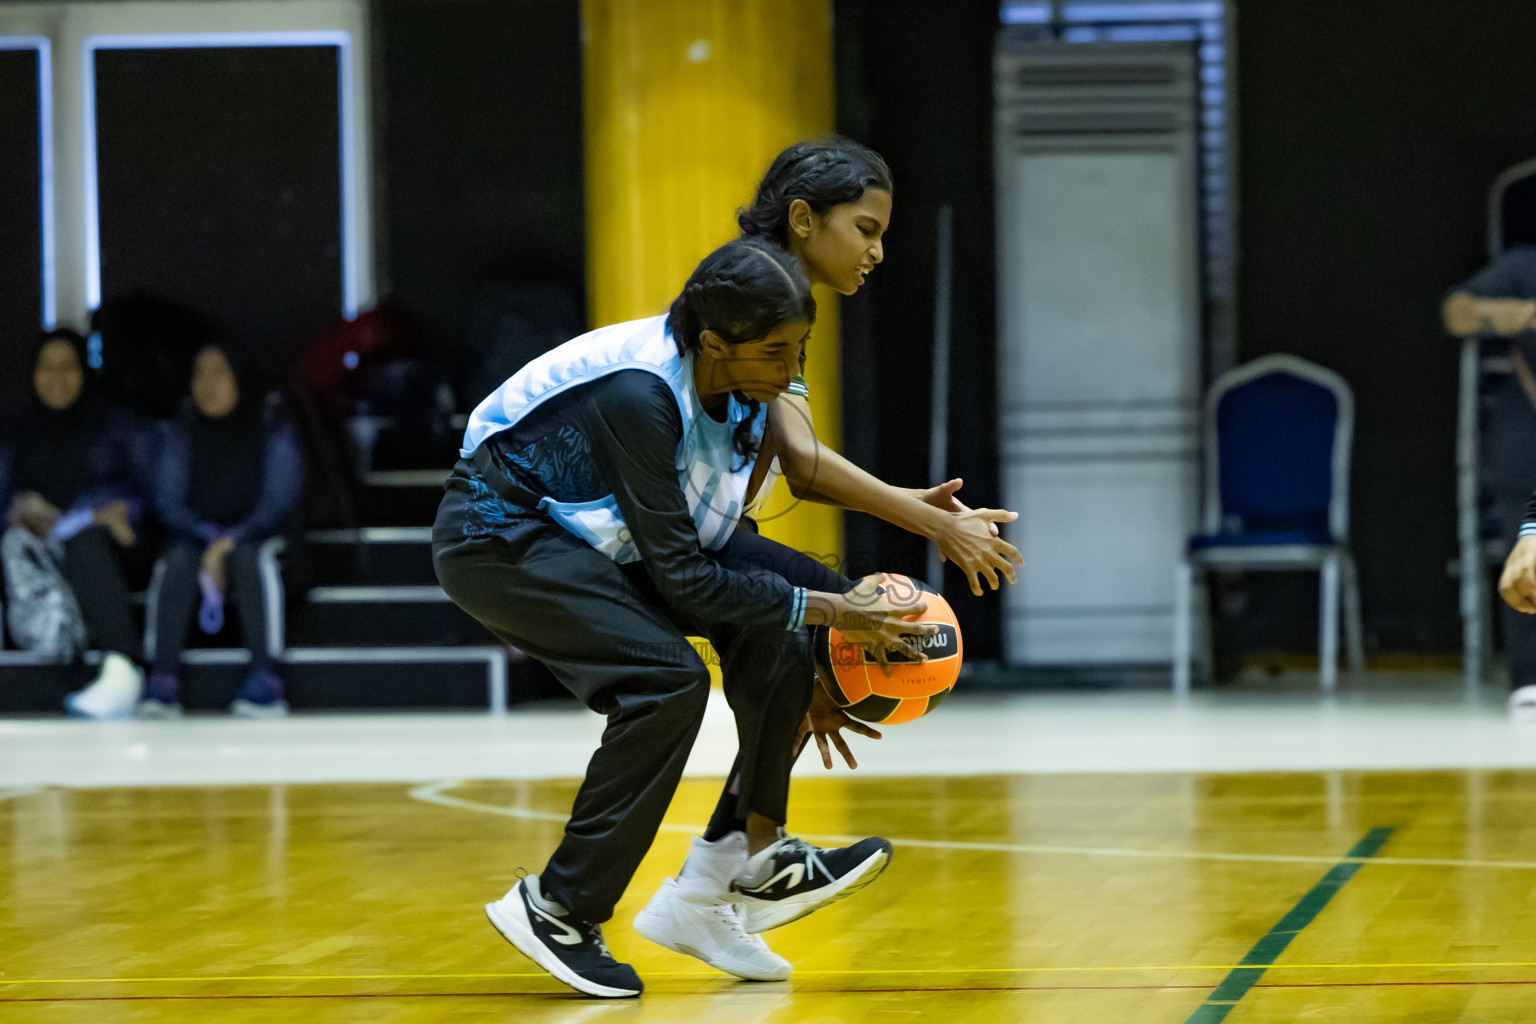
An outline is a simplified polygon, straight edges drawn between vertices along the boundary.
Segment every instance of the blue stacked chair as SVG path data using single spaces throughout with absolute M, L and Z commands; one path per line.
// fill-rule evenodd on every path
M 1189 693 L 1197 645 L 1209 670 L 1209 615 L 1194 616 L 1195 597 L 1205 593 L 1204 576 L 1208 571 L 1309 570 L 1320 572 L 1320 687 L 1331 694 L 1337 685 L 1338 630 L 1342 597 L 1350 669 L 1362 670 L 1363 658 L 1357 575 L 1349 544 L 1348 494 L 1354 415 L 1353 395 L 1347 383 L 1335 372 L 1291 355 L 1270 355 L 1219 376 L 1207 394 L 1204 419 L 1205 490 L 1199 534 L 1192 538 L 1176 571 L 1174 689 L 1180 696 Z M 1197 626 L 1206 642 L 1196 644 Z

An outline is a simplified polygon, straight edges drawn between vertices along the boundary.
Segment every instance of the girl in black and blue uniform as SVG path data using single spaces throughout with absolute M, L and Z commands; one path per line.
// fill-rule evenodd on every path
M 757 874 L 778 881 L 759 890 L 762 901 L 782 903 L 787 920 L 868 883 L 888 862 L 889 843 L 873 838 L 843 849 L 819 850 L 782 834 L 794 740 L 811 698 L 813 674 L 807 626 L 836 624 L 868 647 L 920 657 L 911 634 L 932 631 L 901 620 L 923 606 L 895 604 L 867 580 L 846 593 L 798 586 L 733 545 L 767 418 L 764 406 L 789 389 L 816 313 L 809 282 L 796 259 L 766 241 L 742 239 L 719 248 L 700 264 L 667 315 L 603 328 L 567 342 L 525 366 L 475 409 L 434 528 L 434 563 L 445 592 L 501 638 L 545 663 L 573 694 L 609 720 L 558 848 L 541 874 L 526 876 L 486 912 L 503 935 L 557 978 L 590 995 L 631 996 L 643 988 L 633 969 L 609 956 L 599 932 L 650 845 L 675 789 L 704 712 L 710 676 L 687 636 L 704 635 L 719 651 L 725 691 L 736 719 L 741 754 L 737 799 Z

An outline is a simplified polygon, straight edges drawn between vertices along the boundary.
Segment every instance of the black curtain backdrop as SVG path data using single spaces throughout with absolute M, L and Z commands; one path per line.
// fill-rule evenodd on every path
M 38 56 L 35 50 L 0 50 L 0 175 L 0 277 L 0 408 L 15 406 L 31 388 L 31 369 L 27 360 L 42 323 L 40 178 L 38 104 Z
M 220 338 L 271 379 L 342 310 L 337 48 L 329 46 L 98 50 L 96 63 L 102 293 L 106 300 L 141 288 L 187 305 L 210 316 Z
M 497 322 L 527 319 L 518 312 L 532 300 L 577 332 L 585 328 L 585 247 L 580 4 L 570 0 L 382 0 L 376 5 L 378 166 L 381 291 L 414 315 L 431 347 L 448 363 L 481 363 L 502 339 Z M 461 390 L 476 390 L 481 376 L 474 365 L 459 365 Z M 471 407 L 484 394 L 461 394 L 460 406 Z
M 834 0 L 838 129 L 879 151 L 893 168 L 895 200 L 885 259 L 858 296 L 843 302 L 843 447 L 851 459 L 895 485 L 926 486 L 929 446 L 937 210 L 946 201 L 955 209 L 949 475 L 965 478 L 960 497 L 974 507 L 1000 504 L 994 383 L 996 356 L 992 119 L 992 59 L 997 23 L 996 0 L 952 0 L 944 4 L 887 3 L 876 0 Z M 927 545 L 922 540 L 868 516 L 848 514 L 847 544 L 853 572 L 890 571 L 926 575 Z M 964 626 L 967 657 L 988 660 L 1000 658 L 1000 594 L 973 598 L 957 573 L 946 566 L 945 593 Z
M 1485 263 L 1485 193 L 1499 170 L 1536 154 L 1536 81 L 1529 46 L 1536 33 L 1536 4 L 1481 0 L 1439 4 L 1362 0 L 1255 0 L 1239 4 L 1240 359 L 1288 351 L 1338 370 L 1352 384 L 1358 401 L 1351 525 L 1361 570 L 1366 631 L 1386 651 L 1452 651 L 1461 644 L 1456 589 L 1446 565 L 1456 555 L 1454 459 L 1457 347 L 1440 329 L 1438 308 L 1447 290 Z M 1301 650 L 1315 649 L 1315 586 L 1301 578 L 1249 586 L 1257 628 L 1273 621 L 1274 630 L 1253 638 Z

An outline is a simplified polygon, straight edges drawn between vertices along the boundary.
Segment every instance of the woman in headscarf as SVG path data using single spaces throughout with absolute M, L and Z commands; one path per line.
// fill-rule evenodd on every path
M 76 331 L 60 329 L 41 334 L 33 361 L 33 389 L 27 407 L 0 429 L 0 506 L 7 510 L 7 531 L 0 552 L 5 568 L 10 634 L 17 647 L 64 656 L 77 655 L 89 640 L 105 652 L 100 673 L 88 686 L 66 698 L 66 709 L 75 715 L 94 718 L 123 717 L 131 711 L 143 686 L 141 639 L 132 620 L 122 562 L 123 554 L 135 545 L 142 476 L 140 432 L 130 416 L 97 395 L 88 374 L 86 342 Z
M 285 530 L 296 509 L 302 482 L 302 461 L 292 428 L 276 408 L 256 392 L 244 390 L 227 353 L 215 345 L 199 351 L 193 369 L 190 400 L 182 414 L 167 424 L 156 460 L 152 492 L 155 509 L 171 535 L 156 598 L 153 663 L 139 710 L 141 717 L 174 717 L 181 713 L 178 672 L 187 628 L 195 609 L 200 627 L 213 634 L 222 627 L 224 597 L 229 594 L 238 610 L 244 642 L 252 657 L 241 693 L 231 705 L 233 713 L 248 717 L 278 717 L 287 713 L 283 684 L 267 640 L 267 600 L 258 564 L 261 543 Z

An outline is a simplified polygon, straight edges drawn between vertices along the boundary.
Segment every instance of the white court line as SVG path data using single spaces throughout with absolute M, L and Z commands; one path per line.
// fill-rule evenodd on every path
M 897 847 L 1056 855 L 1312 864 L 1367 863 L 1372 865 L 1419 866 L 1536 870 L 1536 862 L 1415 858 L 1245 854 L 1198 851 L 1173 851 L 1055 846 L 1026 844 L 887 838 Z M 464 784 L 464 780 L 445 780 L 415 787 L 407 793 L 413 799 L 446 807 L 527 820 L 565 823 L 570 817 L 566 814 L 490 804 L 449 796 L 445 792 Z M 866 837 L 830 834 L 802 833 L 802 838 L 842 843 L 854 843 Z M 694 835 L 703 833 L 704 825 L 663 824 L 660 830 Z

